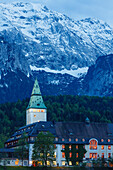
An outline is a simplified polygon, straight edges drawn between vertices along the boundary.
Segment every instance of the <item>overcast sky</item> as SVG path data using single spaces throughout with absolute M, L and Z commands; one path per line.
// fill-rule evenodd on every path
M 113 0 L 0 0 L 0 2 L 14 2 L 18 1 L 23 2 L 29 2 L 40 3 L 47 6 L 50 9 L 67 15 L 72 18 L 76 20 L 82 19 L 87 17 L 91 17 L 103 20 L 104 21 L 111 25 L 113 28 Z

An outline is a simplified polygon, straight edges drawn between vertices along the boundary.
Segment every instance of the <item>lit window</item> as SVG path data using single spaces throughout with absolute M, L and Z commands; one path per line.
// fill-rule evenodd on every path
M 40 112 L 39 108 L 37 111 L 38 112 Z
M 108 142 L 110 142 L 110 139 L 108 139 Z
M 104 142 L 103 138 L 102 140 L 101 138 L 101 142 Z
M 64 138 L 62 138 L 62 141 L 64 141 Z
M 44 112 L 44 110 L 41 110 L 41 112 Z
M 76 137 L 75 141 L 77 142 L 78 140 Z
M 102 158 L 104 158 L 104 153 L 102 153 Z
M 89 146 L 91 150 L 97 150 L 97 141 L 93 139 L 93 140 L 90 141 L 90 145 Z
M 56 166 L 56 161 L 53 161 L 53 165 Z
M 33 112 L 36 112 L 36 109 L 33 109 Z
M 62 165 L 65 166 L 65 161 L 62 161 Z
M 62 158 L 65 158 L 65 154 L 66 153 L 62 152 Z
M 36 117 L 36 115 L 33 116 Z
M 108 158 L 112 157 L 111 156 L 111 153 L 108 153 Z
M 76 158 L 78 158 L 78 153 L 76 153 Z
M 97 159 L 97 153 L 90 153 L 90 160 L 92 158 Z
M 76 145 L 76 149 L 78 149 L 78 145 Z
M 69 155 L 70 159 L 72 157 L 72 153 L 70 151 Z
M 82 139 L 83 142 L 85 142 L 85 139 Z
M 62 149 L 65 149 L 65 145 L 62 145 Z
M 71 147 L 73 146 L 69 145 L 69 149 L 73 148 Z
M 72 164 L 72 162 L 70 160 L 69 163 L 70 167 Z
M 69 142 L 71 142 L 71 138 L 69 138 Z
M 108 145 L 108 150 L 111 150 L 111 145 Z
M 104 150 L 104 145 L 103 146 L 102 144 L 101 149 Z

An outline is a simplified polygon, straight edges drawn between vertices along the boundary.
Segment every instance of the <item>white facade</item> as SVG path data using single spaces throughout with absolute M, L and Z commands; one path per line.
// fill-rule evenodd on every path
M 35 109 L 29 108 L 31 109 L 26 110 L 26 125 L 31 124 L 37 122 L 43 121 L 47 121 L 47 113 L 46 109 L 37 109 L 33 108 Z

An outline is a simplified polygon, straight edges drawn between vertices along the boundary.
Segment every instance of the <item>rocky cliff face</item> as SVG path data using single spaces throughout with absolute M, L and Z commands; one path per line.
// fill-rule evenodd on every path
M 109 55 L 108 55 L 100 57 L 97 59 L 96 64 L 90 67 L 86 76 L 83 82 L 83 88 L 82 86 L 83 92 L 84 94 L 94 96 L 113 96 L 113 54 Z
M 88 18 L 80 21 L 75 21 L 68 17 L 64 15 L 50 10 L 46 7 L 38 4 L 22 3 L 14 3 L 10 4 L 0 4 L 0 72 L 0 88 L 1 100 L 2 102 L 9 101 L 13 101 L 19 98 L 24 98 L 30 96 L 30 89 L 36 76 L 41 85 L 43 94 L 47 95 L 48 94 L 56 95 L 61 94 L 83 94 L 96 95 L 96 92 L 91 92 L 91 88 L 89 86 L 89 82 L 92 77 L 88 78 L 86 77 L 84 81 L 83 80 L 87 72 L 89 66 L 93 65 L 98 57 L 112 53 L 113 53 L 113 29 L 107 24 L 102 21 L 95 19 Z M 102 92 L 97 93 L 100 95 L 107 95 L 107 90 L 106 94 Z M 27 83 L 28 89 L 26 94 L 26 85 Z M 83 86 L 84 82 L 88 85 Z M 85 88 L 85 92 L 83 92 L 83 88 Z M 104 58 L 100 59 L 104 61 Z M 89 71 L 88 74 L 89 77 Z

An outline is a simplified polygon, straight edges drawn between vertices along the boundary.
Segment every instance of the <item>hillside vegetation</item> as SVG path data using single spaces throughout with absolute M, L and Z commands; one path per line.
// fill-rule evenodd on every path
M 91 122 L 113 122 L 113 98 L 111 97 L 99 97 L 79 96 L 43 96 L 44 102 L 47 107 L 47 117 L 48 121 L 85 121 L 86 117 L 88 117 L 89 118 Z M 0 104 L 0 148 L 3 147 L 3 144 L 6 139 L 13 134 L 14 131 L 20 127 L 25 125 L 26 119 L 26 110 L 29 100 L 30 99 L 26 99 L 22 101 L 19 100 L 15 103 L 10 103 Z

